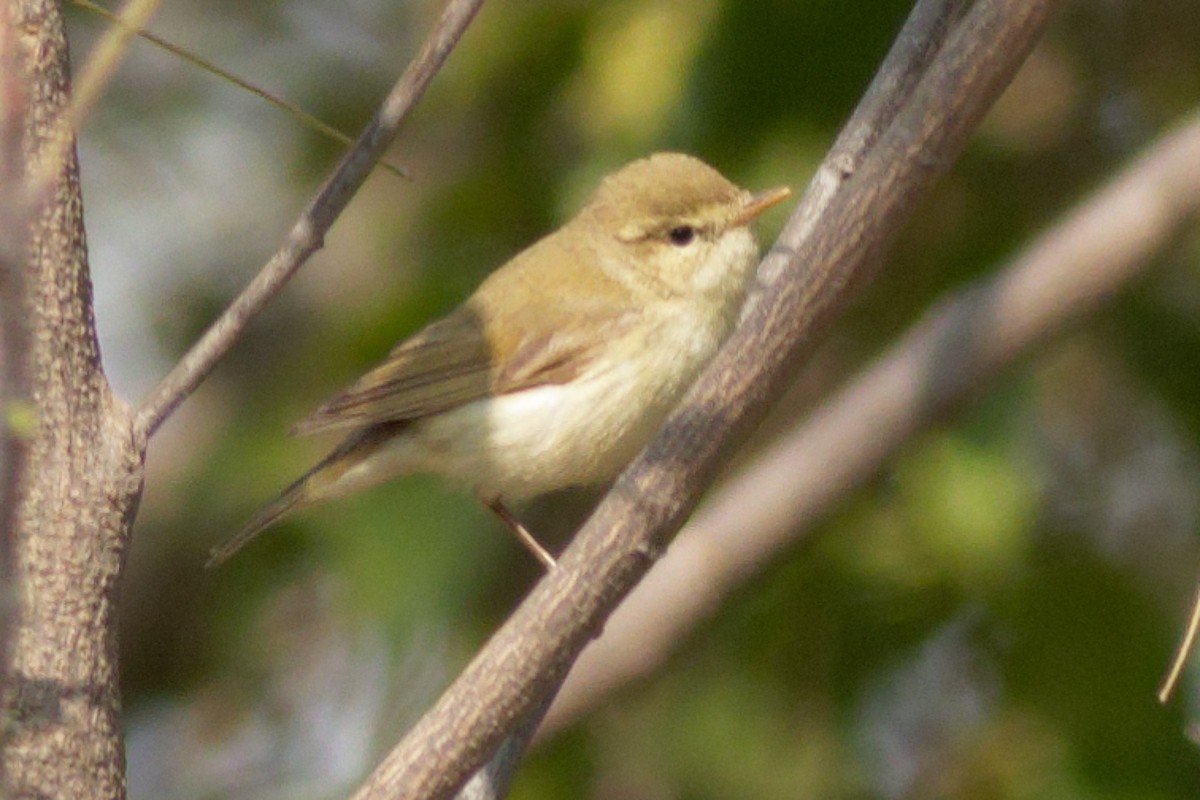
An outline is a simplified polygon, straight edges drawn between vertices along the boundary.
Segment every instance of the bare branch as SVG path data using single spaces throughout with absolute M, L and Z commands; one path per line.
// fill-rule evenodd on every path
M 31 403 L 28 371 L 25 356 L 29 347 L 29 335 L 24 307 L 26 291 L 24 266 L 29 250 L 29 209 L 23 201 L 23 192 L 3 191 L 0 195 L 0 663 L 7 663 L 15 607 L 12 601 L 14 543 L 16 535 L 19 484 L 26 451 Z M 18 46 L 13 8 L 0 6 L 0 187 L 20 186 L 23 180 L 22 155 L 23 128 L 28 111 L 28 98 Z
M 264 100 L 294 117 L 298 121 L 335 142 L 348 147 L 354 144 L 350 137 L 294 103 L 273 94 L 192 51 L 171 42 L 142 27 L 132 28 L 129 21 L 90 0 L 70 0 L 75 5 L 85 9 L 116 25 L 120 26 L 155 46 L 188 63 Z M 409 177 L 405 169 L 382 158 L 379 164 L 400 177 Z
M 546 721 L 546 730 L 566 726 L 618 686 L 651 671 L 729 594 L 783 550 L 810 536 L 813 527 L 832 506 L 873 475 L 910 439 L 982 390 L 1011 362 L 1096 307 L 1141 274 L 1200 209 L 1200 117 L 1198 113 L 1158 140 L 1119 175 L 1069 213 L 991 277 L 949 296 L 935 307 L 897 344 L 713 495 L 659 565 L 607 622 L 603 636 L 583 652 Z
M 1198 584 L 1193 597 L 1191 610 L 1182 635 L 1167 671 L 1156 694 L 1159 701 L 1164 704 L 1168 703 L 1172 696 L 1196 641 L 1197 634 L 1200 630 L 1200 584 Z
M 507 735 L 494 755 L 485 766 L 476 772 L 456 796 L 454 800 L 502 800 L 507 794 L 508 788 L 520 763 L 522 755 L 532 740 L 554 697 L 554 692 L 547 692 L 541 702 L 528 714 L 517 722 L 512 732 Z
M 121 24 L 112 26 L 97 43 L 90 57 L 78 73 L 67 110 L 57 119 L 55 132 L 48 136 L 26 181 L 26 192 L 34 199 L 32 204 L 38 204 L 50 190 L 66 162 L 73 154 L 76 135 L 83 121 L 98 101 L 117 67 L 135 30 L 143 26 L 160 4 L 162 0 L 128 0 L 117 18 Z
M 804 237 L 809 234 L 836 193 L 858 168 L 867 154 L 901 109 L 952 29 L 966 12 L 964 0 L 921 0 L 914 8 L 851 117 L 818 168 L 792 215 L 802 227 Z M 460 800 L 468 800 L 481 795 L 481 786 L 500 797 L 495 788 L 497 773 L 504 776 L 505 786 L 546 711 L 544 703 L 531 718 L 522 720 L 516 734 L 509 736 L 488 765 L 475 775 L 459 795 Z M 568 677 L 568 685 L 575 683 Z
M 810 181 L 804 195 L 791 215 L 797 241 L 807 238 L 839 189 L 857 171 L 865 157 L 910 98 L 913 91 L 954 27 L 962 19 L 967 7 L 965 0 L 922 0 L 916 4 L 859 103 Z
M 804 220 L 792 219 L 760 269 L 760 286 L 741 325 L 662 430 L 625 471 L 551 571 L 432 708 L 378 767 L 355 798 L 443 798 L 451 796 L 496 748 L 509 730 L 554 692 L 585 644 L 597 635 L 605 619 L 659 557 L 721 462 L 758 419 L 857 288 L 874 272 L 880 252 L 936 178 L 946 171 L 968 136 L 1022 62 L 1056 4 L 1048 0 L 979 0 L 952 34 L 903 109 L 854 175 L 828 205 L 825 218 L 804 238 Z
M 324 236 L 393 141 L 404 118 L 421 97 L 482 4 L 484 0 L 449 0 L 435 27 L 356 142 L 286 236 L 283 244 L 244 290 L 139 406 L 134 427 L 139 436 L 149 437 L 197 386 L 236 342 L 249 324 L 308 258 L 323 244 Z
M 95 332 L 77 159 L 70 139 L 44 188 L 15 187 L 27 212 L 21 307 L 29 333 L 28 346 L 21 355 L 28 378 L 31 417 L 18 489 L 12 571 L 19 583 L 13 632 L 3 676 L 5 735 L 0 752 L 4 796 L 123 798 L 125 785 L 116 642 L 117 593 L 129 528 L 142 491 L 142 454 L 130 434 L 131 417 L 126 406 L 112 394 L 102 370 Z M 55 0 L 22 0 L 7 5 L 17 18 L 21 64 L 17 74 L 26 87 L 27 113 L 21 121 L 21 158 L 27 185 L 32 164 L 46 164 L 46 154 L 59 146 L 69 105 L 69 58 L 59 5 Z

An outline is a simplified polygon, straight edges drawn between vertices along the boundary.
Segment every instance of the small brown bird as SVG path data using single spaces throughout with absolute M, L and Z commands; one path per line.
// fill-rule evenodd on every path
M 787 187 L 754 194 L 740 189 L 702 161 L 683 154 L 661 153 L 631 163 L 605 178 L 577 216 L 494 271 L 463 305 L 396 345 L 385 360 L 296 426 L 297 433 L 347 432 L 341 444 L 258 513 L 240 533 L 213 551 L 208 565 L 218 565 L 282 516 L 316 501 L 337 497 L 400 476 L 424 471 L 466 483 L 549 568 L 555 563 L 506 508 L 502 499 L 528 497 L 571 486 L 597 485 L 613 478 L 647 442 L 732 328 L 760 251 L 751 223 L 762 211 L 789 196 Z

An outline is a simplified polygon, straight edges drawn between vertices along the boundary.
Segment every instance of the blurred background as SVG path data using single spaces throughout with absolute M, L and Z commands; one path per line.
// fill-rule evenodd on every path
M 201 569 L 207 551 L 332 444 L 288 437 L 287 427 L 383 356 L 394 341 L 460 302 L 487 272 L 569 216 L 605 172 L 654 150 L 688 150 L 744 186 L 803 185 L 880 62 L 910 4 L 711 0 L 488 3 L 402 132 L 392 154 L 413 180 L 377 170 L 314 258 L 154 441 L 124 596 L 122 647 L 132 797 L 341 797 L 417 717 L 539 577 L 539 567 L 464 490 L 416 476 L 290 519 L 215 573 Z M 719 608 L 658 673 L 607 697 L 588 717 L 540 744 L 517 777 L 513 798 L 1186 798 L 1200 796 L 1200 754 L 1190 727 L 1200 706 L 1195 667 L 1167 708 L 1154 700 L 1200 570 L 1200 236 L 1193 229 L 1105 311 L 1032 354 L 957 416 L 914 440 L 893 464 Z M 126 399 L 139 400 L 263 263 L 336 161 L 341 149 L 257 98 L 137 40 L 80 143 L 98 323 L 108 373 Z M 874 284 L 840 323 L 750 448 L 762 445 L 880 352 L 942 294 L 989 272 L 1200 100 L 1200 19 L 1192 0 L 1078 2 L 1057 22 L 948 178 L 920 208 Z M 365 122 L 441 11 L 436 1 L 167 2 L 150 28 L 354 134 Z M 527 505 L 525 521 L 558 548 L 596 498 L 571 493 Z M 106 22 L 70 7 L 73 58 L 79 65 Z M 762 235 L 773 238 L 785 213 L 765 217 Z

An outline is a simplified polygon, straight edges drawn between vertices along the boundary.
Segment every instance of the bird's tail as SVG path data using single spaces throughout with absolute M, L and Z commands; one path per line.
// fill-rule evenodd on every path
M 269 527 L 294 510 L 307 503 L 307 488 L 311 478 L 327 465 L 324 460 L 291 484 L 273 500 L 258 511 L 254 517 L 234 536 L 222 543 L 213 547 L 205 564 L 207 570 L 221 565 L 248 543 Z
M 349 437 L 323 459 L 287 487 L 272 501 L 265 506 L 234 536 L 211 550 L 205 568 L 215 568 L 223 563 L 263 531 L 296 509 L 317 501 L 340 495 L 350 488 L 342 479 L 347 471 L 370 456 L 378 447 L 385 443 L 400 430 L 401 426 L 393 423 L 373 426 Z M 357 488 L 377 482 L 378 478 L 356 481 Z

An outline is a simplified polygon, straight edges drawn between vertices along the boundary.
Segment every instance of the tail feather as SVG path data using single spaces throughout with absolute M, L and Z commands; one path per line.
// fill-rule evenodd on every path
M 242 530 L 227 541 L 214 547 L 206 563 L 206 568 L 213 568 L 222 564 L 263 531 L 293 511 L 312 502 L 341 494 L 345 489 L 338 484 L 346 470 L 370 456 L 376 449 L 396 435 L 403 427 L 403 423 L 391 423 L 373 426 L 348 437 L 334 450 L 280 493 L 278 497 L 262 508 L 246 525 Z
M 324 465 L 319 465 L 295 481 L 276 498 L 265 506 L 234 536 L 211 549 L 209 557 L 205 564 L 205 569 L 212 569 L 221 565 L 266 529 L 304 503 L 306 485 L 313 474 Z

